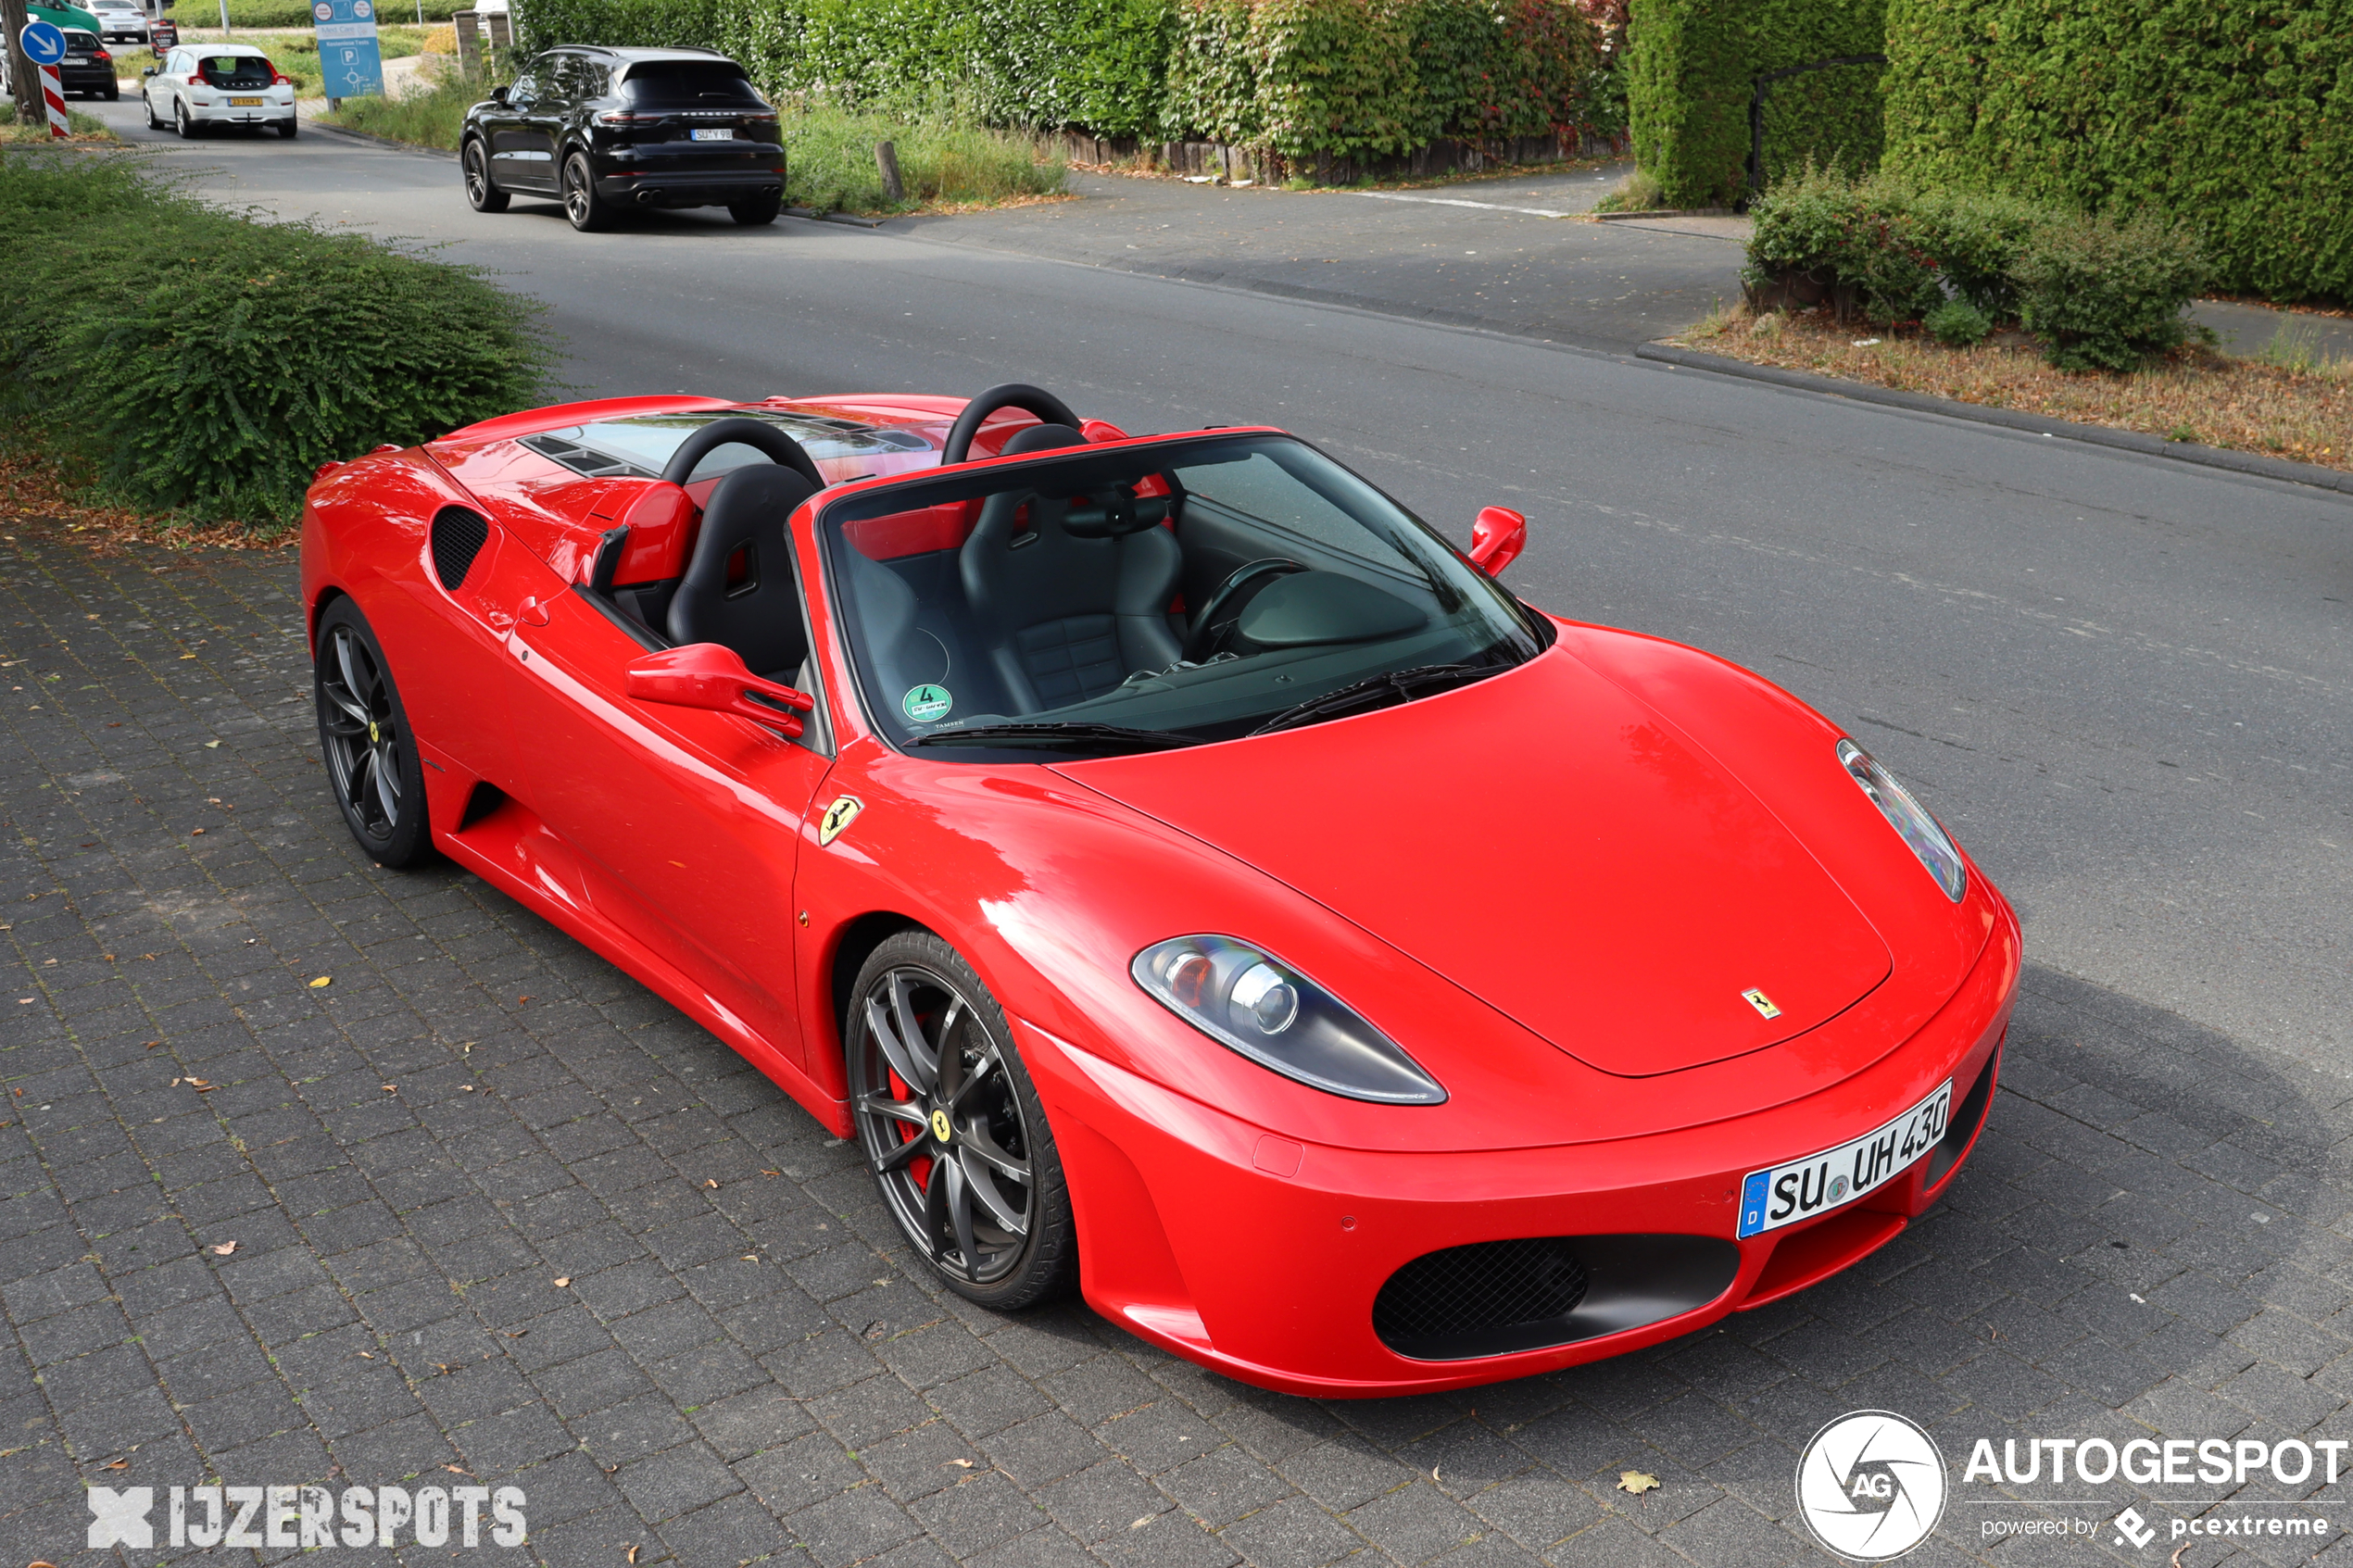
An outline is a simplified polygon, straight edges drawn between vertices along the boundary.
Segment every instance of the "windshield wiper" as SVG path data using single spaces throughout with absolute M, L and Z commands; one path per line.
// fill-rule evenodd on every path
M 1090 721 L 1051 721 L 984 725 L 967 729 L 936 732 L 913 738 L 909 744 L 915 746 L 966 744 L 1010 746 L 1030 746 L 1068 749 L 1119 750 L 1173 749 L 1202 744 L 1195 736 Z
M 1473 665 L 1456 662 L 1423 666 L 1385 672 L 1339 688 L 1302 702 L 1280 713 L 1249 733 L 1249 736 L 1262 735 L 1316 720 L 1404 702 L 1423 694 L 1484 678 L 1510 666 L 1493 663 Z

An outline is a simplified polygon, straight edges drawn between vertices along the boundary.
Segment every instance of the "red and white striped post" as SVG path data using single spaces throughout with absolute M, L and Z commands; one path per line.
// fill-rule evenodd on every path
M 39 71 L 50 133 L 53 139 L 66 139 L 69 134 L 68 113 L 62 92 L 58 68 L 51 65 L 40 67 Z

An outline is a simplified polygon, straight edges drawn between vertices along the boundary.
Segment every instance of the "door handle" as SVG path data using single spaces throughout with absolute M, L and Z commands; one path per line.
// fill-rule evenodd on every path
M 548 625 L 550 615 L 548 608 L 541 599 L 535 596 L 526 597 L 519 608 L 517 619 L 523 624 L 538 627 Z

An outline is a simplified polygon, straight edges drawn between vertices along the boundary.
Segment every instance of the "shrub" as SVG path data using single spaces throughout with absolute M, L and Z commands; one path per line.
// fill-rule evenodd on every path
M 2045 340 L 2045 358 L 2062 370 L 2130 370 L 2183 342 L 2189 331 L 2181 312 L 2205 283 L 2207 270 L 2198 242 L 2188 227 L 2155 212 L 2142 212 L 2120 223 L 2105 219 L 2056 219 L 2037 224 L 2014 269 L 2020 291 L 2021 323 Z
M 2353 299 L 2353 0 L 1889 0 L 1888 163 L 1924 182 L 2001 191 L 2064 207 L 2120 213 L 2145 207 L 2180 216 L 2197 229 L 2220 288 L 2284 299 L 2315 296 Z
M 480 76 L 465 76 L 449 66 L 426 90 L 393 99 L 376 95 L 343 100 L 337 109 L 326 118 L 327 123 L 413 144 L 455 150 L 466 111 L 488 94 L 488 82 Z
M 295 28 L 308 29 L 314 25 L 309 0 L 228 0 L 228 15 L 232 29 Z M 171 12 L 182 29 L 216 27 L 220 17 L 220 0 L 187 0 Z M 380 23 L 388 26 L 417 20 L 417 0 L 386 0 L 377 14 Z M 423 0 L 422 11 L 425 22 L 447 22 L 458 8 L 469 8 L 473 0 Z
M 1662 182 L 1669 206 L 1726 206 L 1745 196 L 1751 144 L 1749 114 L 1754 81 L 1765 72 L 1849 56 L 1881 52 L 1885 34 L 1884 0 L 1634 0 L 1627 62 L 1629 119 L 1637 160 Z M 1864 169 L 1877 160 L 1881 135 L 1877 68 L 1847 68 L 1784 78 L 1775 82 L 1768 99 L 1768 168 L 1774 172 L 1800 169 L 1808 160 Z
M 1933 258 L 1924 246 L 1922 226 L 1910 209 L 1907 191 L 1880 179 L 1853 179 L 1835 166 L 1824 169 L 1808 165 L 1800 174 L 1776 184 L 1755 205 L 1746 278 L 1756 285 L 1801 273 L 1822 288 L 1850 290 L 1866 316 L 1882 325 L 1919 318 L 1943 299 Z
M 122 503 L 269 527 L 292 521 L 315 466 L 388 442 L 411 445 L 468 422 L 543 401 L 551 352 L 536 324 L 536 308 L 471 270 L 394 251 L 364 236 L 243 219 L 157 186 L 131 157 L 100 155 L 71 159 L 0 159 L 0 220 L 12 237 L 10 266 L 0 279 L 0 408 L 16 440 L 66 460 Z
M 1972 346 L 1985 340 L 1994 331 L 1994 323 L 1983 311 L 1964 297 L 1954 297 L 1930 310 L 1922 320 L 1923 329 L 1940 344 L 1956 348 Z
M 2013 196 L 1942 189 L 1922 189 L 1898 177 L 1881 176 L 1906 191 L 1905 201 L 1915 220 L 1920 245 L 1933 258 L 1938 270 L 1960 295 L 1994 321 L 2014 319 L 2019 307 L 2011 270 L 2035 226 L 2047 213 L 2033 204 Z

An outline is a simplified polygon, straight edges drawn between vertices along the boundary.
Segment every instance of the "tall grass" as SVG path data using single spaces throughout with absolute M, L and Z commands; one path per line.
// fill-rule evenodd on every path
M 952 105 L 851 109 L 819 102 L 780 107 L 787 158 L 787 202 L 823 211 L 882 212 L 932 206 L 988 205 L 1061 192 L 1066 171 L 1062 161 L 1044 153 L 1035 137 L 985 128 Z M 886 200 L 875 149 L 884 141 L 893 142 L 906 199 L 896 205 Z
M 455 150 L 467 109 L 488 95 L 489 84 L 484 78 L 461 75 L 453 69 L 424 91 L 397 98 L 371 96 L 344 100 L 336 111 L 323 118 L 328 124 L 418 145 Z

